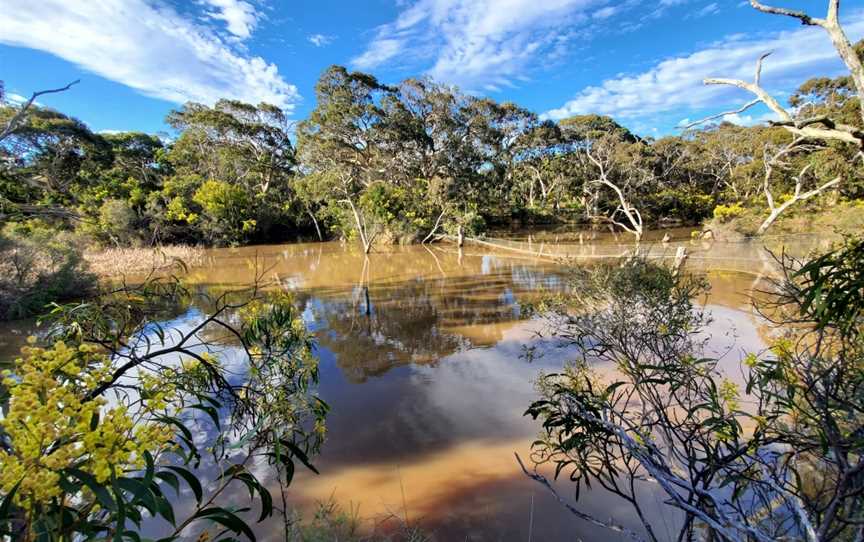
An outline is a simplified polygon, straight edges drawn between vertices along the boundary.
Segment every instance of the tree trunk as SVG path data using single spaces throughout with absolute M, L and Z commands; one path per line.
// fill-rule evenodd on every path
M 446 212 L 445 208 L 439 215 L 435 223 L 433 228 L 429 234 L 424 238 L 421 244 L 424 244 L 434 237 L 434 235 L 438 229 L 441 221 L 444 216 Z
M 355 224 L 362 243 L 364 248 L 364 254 L 370 254 L 374 240 L 374 236 L 368 236 L 365 225 L 365 221 L 361 219 L 359 212 L 353 202 L 349 197 L 347 201 L 352 210 L 353 215 L 355 219 Z
M 321 231 L 317 220 L 313 213 L 307 207 L 307 212 L 312 220 L 319 240 L 323 242 L 323 236 Z
M 760 226 L 756 233 L 757 236 L 762 236 L 773 224 L 781 214 L 788 206 L 784 205 L 783 206 L 776 208 L 771 211 L 769 215 L 763 222 Z

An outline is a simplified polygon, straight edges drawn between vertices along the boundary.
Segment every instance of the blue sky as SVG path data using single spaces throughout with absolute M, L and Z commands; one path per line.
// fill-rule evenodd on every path
M 11 97 L 81 79 L 71 92 L 44 97 L 44 103 L 80 118 L 96 130 L 165 131 L 165 113 L 189 100 L 211 103 L 220 97 L 275 103 L 289 111 L 292 118 L 301 119 L 314 107 L 314 84 L 320 72 L 332 63 L 372 73 L 387 83 L 424 74 L 474 93 L 516 102 L 552 119 L 583 113 L 607 113 L 642 135 L 671 134 L 682 121 L 728 110 L 749 99 L 741 90 L 701 85 L 707 75 L 751 79 L 755 61 L 762 52 L 775 51 L 765 64 L 763 84 L 781 98 L 810 76 L 843 72 L 823 30 L 803 27 L 796 20 L 758 13 L 741 0 L 5 0 L 4 0 L 0 18 L 0 77 Z M 845 0 L 840 16 L 852 41 L 864 37 L 864 0 Z M 813 15 L 824 16 L 826 0 L 774 0 L 774 4 L 809 10 Z M 766 110 L 755 109 L 729 119 L 744 125 L 768 119 Z

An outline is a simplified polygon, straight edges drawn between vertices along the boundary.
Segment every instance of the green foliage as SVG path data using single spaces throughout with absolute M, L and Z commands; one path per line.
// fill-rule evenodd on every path
M 0 319 L 11 319 L 27 317 L 42 313 L 49 303 L 81 298 L 93 291 L 97 279 L 88 271 L 79 251 L 78 244 L 68 233 L 60 233 L 35 220 L 24 223 L 6 226 L 0 239 L 0 306 Z
M 707 354 L 702 330 L 709 317 L 692 298 L 704 290 L 701 283 L 658 265 L 631 259 L 618 266 L 575 272 L 574 296 L 546 306 L 555 334 L 577 346 L 580 356 L 561 373 L 544 376 L 537 385 L 541 396 L 526 412 L 543 422 L 543 435 L 533 445 L 535 461 L 554 465 L 556 478 L 565 473 L 576 486 L 577 502 L 583 489 L 598 485 L 633 506 L 649 540 L 658 540 L 657 521 L 644 513 L 640 492 L 657 487 L 668 504 L 684 512 L 678 539 L 691 541 L 704 535 L 731 540 L 803 539 L 802 532 L 824 533 L 817 540 L 846 540 L 858 530 L 855 520 L 864 510 L 859 472 L 864 466 L 864 410 L 860 392 L 864 387 L 864 299 L 860 294 L 861 239 L 848 239 L 841 247 L 801 264 L 786 257 L 780 260 L 787 274 L 761 310 L 777 327 L 768 352 L 747 354 L 741 361 L 743 384 L 730 380 L 739 369 L 721 369 L 720 360 Z M 627 533 L 631 532 L 614 521 L 575 511 L 579 516 Z M 544 477 L 536 473 L 530 477 L 548 485 Z
M 271 105 L 220 100 L 211 106 L 190 102 L 167 116 L 167 122 L 177 133 L 170 143 L 144 133 L 95 134 L 78 120 L 47 108 L 33 107 L 21 125 L 0 144 L 0 209 L 5 220 L 22 220 L 32 216 L 50 217 L 63 229 L 81 231 L 100 245 L 163 242 L 232 245 L 280 240 L 308 233 L 363 239 L 369 247 L 375 239 L 403 240 L 432 239 L 439 230 L 466 221 L 458 216 L 476 212 L 485 223 L 579 221 L 609 221 L 633 227 L 611 185 L 599 183 L 600 169 L 587 153 L 603 161 L 606 179 L 617 187 L 645 230 L 660 221 L 701 222 L 716 208 L 720 223 L 735 217 L 722 213 L 738 206 L 754 218 L 764 210 L 764 176 L 770 151 L 788 144 L 790 133 L 781 127 L 763 126 L 742 127 L 722 122 L 699 131 L 658 139 L 640 138 L 608 116 L 586 114 L 551 122 L 517 105 L 469 95 L 431 80 L 412 78 L 390 86 L 367 74 L 332 65 L 322 73 L 316 85 L 316 108 L 296 128 L 296 153 L 286 113 Z M 839 193 L 848 200 L 864 197 L 864 165 L 850 144 L 835 142 L 810 142 L 777 166 L 770 180 L 773 194 L 794 191 L 793 177 L 808 166 L 808 183 L 821 183 L 840 177 Z M 828 117 L 837 122 L 856 126 L 860 120 L 857 93 L 849 77 L 807 80 L 790 99 L 800 118 Z M 810 209 L 822 214 L 833 201 L 824 197 Z M 0 121 L 13 117 L 15 107 L 0 107 Z
M 197 189 L 192 197 L 192 201 L 200 207 L 203 220 L 202 228 L 207 236 L 213 241 L 219 243 L 236 244 L 243 240 L 250 229 L 247 225 L 251 224 L 254 231 L 255 220 L 251 211 L 248 195 L 241 187 L 222 181 L 208 180 Z
M 671 218 L 696 222 L 700 222 L 711 215 L 716 198 L 710 194 L 695 193 L 690 189 L 683 187 L 681 188 L 670 188 L 664 189 L 652 195 L 648 208 L 651 213 L 659 218 Z
M 283 489 L 292 482 L 296 462 L 315 471 L 310 459 L 322 442 L 327 405 L 313 395 L 318 373 L 311 342 L 289 296 L 257 294 L 257 289 L 213 298 L 187 290 L 177 278 L 167 278 L 113 290 L 84 303 L 56 306 L 48 318 L 53 346 L 43 348 L 28 347 L 5 378 L 10 410 L 0 425 L 0 503 L 0 530 L 13 538 L 49 540 L 86 539 L 138 540 L 145 514 L 163 523 L 170 541 L 191 529 L 201 531 L 215 526 L 216 539 L 255 538 L 251 525 L 276 513 L 270 479 L 265 486 L 250 467 L 267 464 L 276 472 L 275 483 Z M 246 376 L 241 380 L 211 352 L 223 349 L 222 338 L 210 336 L 203 330 L 226 330 L 246 357 Z M 200 303 L 208 312 L 194 329 L 166 329 L 159 322 L 170 312 L 191 303 Z M 220 495 L 234 487 L 245 488 L 257 509 L 218 506 Z M 192 491 L 191 511 L 179 518 L 171 494 L 186 488 Z M 216 471 L 214 480 L 204 479 L 205 473 Z M 129 340 L 137 341 L 135 349 L 126 347 Z
M 786 284 L 787 288 L 786 295 L 795 300 L 800 300 L 800 316 L 811 322 L 817 322 L 819 330 L 834 325 L 843 335 L 860 334 L 862 322 L 864 318 L 864 238 L 847 237 L 838 249 L 809 260 L 794 271 Z

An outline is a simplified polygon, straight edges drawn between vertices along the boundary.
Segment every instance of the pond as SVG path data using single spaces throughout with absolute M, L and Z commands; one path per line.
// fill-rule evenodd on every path
M 354 247 L 335 242 L 209 250 L 203 263 L 190 270 L 190 280 L 208 289 L 249 285 L 260 272 L 294 294 L 309 328 L 315 333 L 321 366 L 320 396 L 331 406 L 327 441 L 315 463 L 321 473 L 301 472 L 289 489 L 292 505 L 309 514 L 318 502 L 335 501 L 347 510 L 356 510 L 369 527 L 396 517 L 434 533 L 436 540 L 608 540 L 612 534 L 591 527 L 566 512 L 545 489 L 522 475 L 513 453 L 526 457 L 540 427 L 522 414 L 536 396 L 534 384 L 539 373 L 557 371 L 574 353 L 538 335 L 543 323 L 525 316 L 524 307 L 543 293 L 563 288 L 562 255 L 590 260 L 633 250 L 627 237 L 563 235 L 552 232 L 530 232 L 499 242 L 501 248 L 484 245 L 391 246 L 378 247 L 367 257 Z M 761 243 L 730 244 L 690 242 L 689 231 L 675 231 L 671 243 L 647 242 L 640 251 L 659 257 L 672 257 L 680 245 L 689 251 L 688 269 L 706 275 L 712 287 L 706 303 L 715 317 L 708 331 L 710 348 L 725 355 L 733 366 L 743 352 L 763 349 L 766 329 L 751 307 L 748 293 L 771 273 L 773 261 Z M 599 493 L 586 495 L 583 507 L 603 518 L 614 516 L 635 527 L 627 507 Z M 3 355 L 7 359 L 26 335 L 19 322 L 2 329 Z M 280 522 L 258 525 L 260 538 L 282 539 Z M 814 239 L 802 238 L 788 244 L 803 253 L 816 245 Z M 541 355 L 529 361 L 523 355 L 527 346 L 536 346 Z M 659 493 L 645 497 L 656 501 L 656 513 L 674 515 L 661 507 Z M 571 496 L 566 482 L 560 483 L 562 495 Z M 190 312 L 176 321 L 201 317 Z

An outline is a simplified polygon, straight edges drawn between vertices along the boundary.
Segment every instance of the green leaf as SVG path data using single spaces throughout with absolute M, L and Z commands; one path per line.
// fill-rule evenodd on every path
M 179 481 L 177 476 L 171 472 L 164 471 L 160 471 L 155 474 L 155 476 L 166 483 L 173 488 L 178 496 L 180 492 Z
M 191 472 L 183 467 L 173 466 L 165 467 L 174 472 L 182 477 L 190 487 L 195 495 L 196 501 L 200 504 L 203 497 L 203 489 L 197 477 Z
M 69 474 L 77 479 L 86 486 L 93 492 L 101 506 L 105 509 L 115 511 L 117 510 L 115 501 L 106 486 L 97 482 L 93 476 L 79 469 L 72 468 L 66 470 Z
M 20 481 L 13 486 L 13 487 L 7 494 L 0 503 L 0 536 L 4 536 L 7 534 L 11 534 L 12 529 L 10 524 L 7 529 L 7 523 L 11 518 L 12 505 L 15 495 L 20 487 L 21 481 Z
M 208 406 L 200 404 L 196 404 L 191 406 L 190 408 L 200 410 L 208 414 L 218 430 L 221 428 L 218 412 L 216 408 L 212 406 Z
M 232 531 L 236 533 L 245 535 L 250 541 L 255 542 L 256 538 L 253 531 L 242 519 L 232 512 L 221 507 L 213 507 L 200 510 L 193 518 L 208 519 L 222 525 Z
M 279 442 L 284 446 L 290 450 L 294 456 L 298 458 L 306 467 L 317 474 L 321 474 L 311 463 L 308 457 L 304 451 L 299 448 L 296 444 L 291 441 L 287 439 L 280 439 Z

